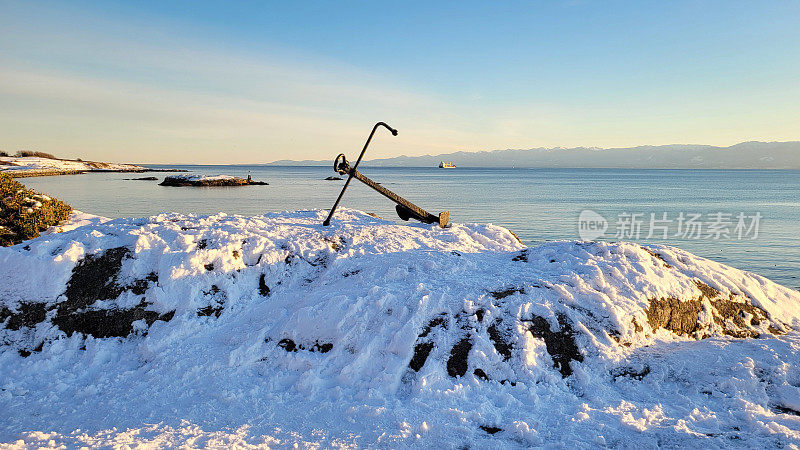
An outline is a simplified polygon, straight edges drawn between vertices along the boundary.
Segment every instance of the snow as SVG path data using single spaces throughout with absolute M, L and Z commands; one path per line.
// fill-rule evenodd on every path
M 98 225 L 111 220 L 111 219 L 91 214 L 81 211 L 73 209 L 68 219 L 56 225 L 50 227 L 41 233 L 39 234 L 44 235 L 56 233 L 60 233 L 73 230 L 80 227 L 88 225 Z
M 146 169 L 140 166 L 130 164 L 108 163 L 55 159 L 36 157 L 0 157 L 0 172 L 33 171 L 139 171 Z
M 328 211 L 285 212 L 253 217 L 164 214 L 152 217 L 109 220 L 76 214 L 62 230 L 0 251 L 0 306 L 13 313 L 30 303 L 47 303 L 47 318 L 30 327 L 0 329 L 0 441 L 17 446 L 149 446 L 498 447 L 560 446 L 571 447 L 798 447 L 800 436 L 800 293 L 763 278 L 671 247 L 599 242 L 550 242 L 526 249 L 507 229 L 489 224 L 401 225 L 344 208 L 329 227 L 320 226 Z M 139 319 L 128 337 L 94 337 L 77 332 L 69 336 L 53 323 L 80 262 L 120 246 L 128 249 L 115 280 L 122 287 L 156 276 L 139 295 L 128 287 L 116 298 L 99 300 L 88 309 L 110 311 L 143 305 L 161 317 L 149 324 Z M 685 335 L 651 327 L 647 317 L 652 298 L 702 302 L 697 333 Z M 736 338 L 725 334 L 735 321 L 716 323 L 714 301 L 748 302 L 764 311 L 768 319 L 740 322 L 758 338 Z M 471 342 L 463 376 L 451 376 L 454 350 L 465 340 Z M 429 343 L 431 351 L 418 371 L 409 366 L 421 345 Z M 564 364 L 558 364 L 573 338 L 580 354 Z M 492 335 L 501 329 L 511 349 L 501 353 Z M 715 298 L 703 297 L 704 289 L 719 291 Z M 550 329 L 533 331 L 540 318 Z
M 178 174 L 176 175 L 170 175 L 169 178 L 194 182 L 203 181 L 209 181 L 228 180 L 237 178 L 237 177 L 226 175 L 220 175 L 210 176 L 199 174 Z

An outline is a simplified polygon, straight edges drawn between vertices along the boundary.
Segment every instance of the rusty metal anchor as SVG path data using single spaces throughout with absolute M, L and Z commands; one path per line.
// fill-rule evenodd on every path
M 334 161 L 334 171 L 342 175 L 348 174 L 349 175 L 340 194 L 335 202 L 323 224 L 324 226 L 328 226 L 332 217 L 352 179 L 355 178 L 396 203 L 396 212 L 401 219 L 406 221 L 412 218 L 424 223 L 438 223 L 441 228 L 447 227 L 449 220 L 449 211 L 440 212 L 438 216 L 431 214 L 365 176 L 358 171 L 357 168 L 361 161 L 374 134 L 379 126 L 387 128 L 393 135 L 397 136 L 397 130 L 392 128 L 384 122 L 377 122 L 373 128 L 355 164 L 351 168 L 344 154 L 339 154 Z

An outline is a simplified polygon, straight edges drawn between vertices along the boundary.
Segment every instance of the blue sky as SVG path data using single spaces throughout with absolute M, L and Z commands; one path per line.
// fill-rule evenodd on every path
M 399 137 L 381 136 L 371 157 L 514 148 L 592 146 L 608 147 L 677 143 L 728 145 L 747 140 L 800 140 L 800 2 L 591 2 L 214 2 L 26 2 L 0 0 L 0 150 L 36 149 L 70 157 L 151 162 L 263 162 L 279 159 L 329 159 L 339 152 L 356 153 L 372 123 L 381 119 L 400 129 Z

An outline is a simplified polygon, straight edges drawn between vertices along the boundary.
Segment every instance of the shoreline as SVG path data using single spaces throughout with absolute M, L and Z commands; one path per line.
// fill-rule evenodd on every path
M 73 175 L 91 172 L 131 172 L 135 173 L 152 172 L 185 172 L 185 169 L 157 169 L 131 164 L 61 159 L 36 156 L 28 156 L 24 157 L 0 157 L 0 172 L 8 175 L 13 178 L 19 178 L 43 176 Z
M 8 175 L 13 178 L 43 177 L 48 176 L 73 175 L 78 175 L 88 173 L 137 173 L 160 172 L 189 172 L 185 169 L 158 169 L 146 168 L 142 170 L 106 169 L 92 170 L 41 170 L 37 169 L 25 170 L 0 170 L 0 172 Z

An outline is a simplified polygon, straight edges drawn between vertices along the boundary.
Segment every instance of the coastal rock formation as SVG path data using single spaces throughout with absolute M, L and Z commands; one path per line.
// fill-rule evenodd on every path
M 253 436 L 289 428 L 303 442 L 316 439 L 315 430 L 329 430 L 328 440 L 360 446 L 407 446 L 420 444 L 476 447 L 561 444 L 569 446 L 729 446 L 771 447 L 792 445 L 800 440 L 800 294 L 764 278 L 665 246 L 596 242 L 550 242 L 527 249 L 509 230 L 491 225 L 400 225 L 344 208 L 330 227 L 320 226 L 327 211 L 305 211 L 252 217 L 163 215 L 96 223 L 0 250 L 0 407 L 9 414 L 0 428 L 0 441 L 13 439 L 20 430 L 55 431 L 65 438 L 78 426 L 91 437 L 113 427 L 145 430 L 146 423 L 179 426 L 184 419 L 201 427 L 245 423 Z
M 254 181 L 249 178 L 243 178 L 225 175 L 210 176 L 186 174 L 188 175 L 180 175 L 168 176 L 158 185 L 165 186 L 181 187 L 190 186 L 200 187 L 217 186 L 234 186 L 257 185 L 268 185 L 268 183 L 259 181 Z

